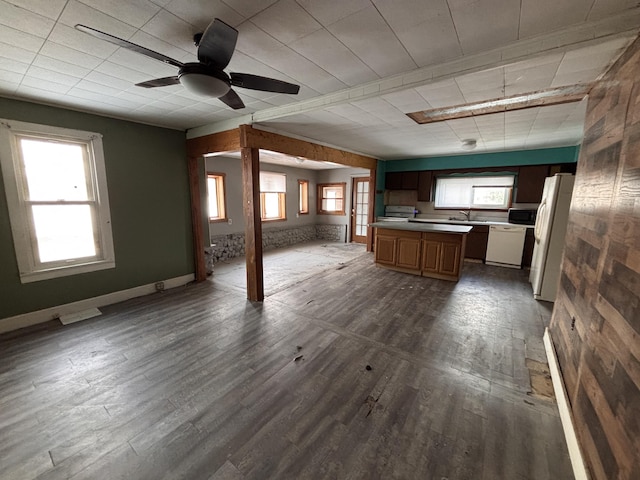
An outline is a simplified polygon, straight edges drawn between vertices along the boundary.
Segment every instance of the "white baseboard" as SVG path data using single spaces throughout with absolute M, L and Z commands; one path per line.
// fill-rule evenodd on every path
M 574 427 L 571 413 L 569 407 L 569 402 L 557 359 L 556 352 L 548 328 L 546 328 L 543 339 L 551 376 L 556 397 L 561 421 L 575 478 L 575 480 L 589 480 L 590 477 L 586 469 Z
M 120 302 L 133 298 L 150 294 L 156 292 L 156 282 L 148 284 L 142 285 L 136 287 L 78 301 L 62 305 L 52 307 L 11 317 L 0 319 L 0 333 L 2 333 L 23 328 L 52 320 L 58 319 L 62 316 L 70 316 L 91 309 Z M 163 280 L 165 289 L 173 288 L 185 285 L 194 280 L 194 273 L 182 276 Z

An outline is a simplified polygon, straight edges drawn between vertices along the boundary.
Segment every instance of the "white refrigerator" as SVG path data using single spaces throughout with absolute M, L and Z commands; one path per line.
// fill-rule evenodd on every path
M 542 199 L 538 208 L 534 232 L 535 241 L 529 280 L 533 286 L 534 299 L 555 302 L 559 278 L 570 206 L 575 178 L 572 174 L 557 174 L 545 180 Z

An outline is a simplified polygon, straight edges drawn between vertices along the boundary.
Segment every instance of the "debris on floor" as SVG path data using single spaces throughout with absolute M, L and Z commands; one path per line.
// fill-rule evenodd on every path
M 294 362 L 297 362 L 301 360 L 302 358 L 303 360 L 303 355 L 300 355 L 294 358 Z
M 549 370 L 548 364 L 527 358 L 525 358 L 525 364 L 529 371 L 531 387 L 531 395 L 552 399 L 555 398 L 552 381 Z
M 367 371 L 371 371 L 372 369 L 373 368 L 369 365 L 365 365 L 367 366 L 365 367 Z

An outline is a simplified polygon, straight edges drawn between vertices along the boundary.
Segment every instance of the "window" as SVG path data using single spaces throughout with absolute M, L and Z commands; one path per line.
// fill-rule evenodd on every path
M 286 197 L 286 175 L 277 173 L 265 172 L 260 172 L 260 182 L 261 218 L 263 221 L 286 220 L 285 195 Z
M 0 119 L 0 156 L 11 225 L 21 282 L 30 282 L 115 267 L 115 260 L 101 135 L 93 133 Z
M 208 206 L 208 214 L 210 222 L 222 222 L 227 220 L 226 213 L 225 190 L 225 174 L 219 173 L 208 173 L 207 178 Z
M 298 214 L 309 214 L 309 180 L 298 180 L 299 192 L 299 199 Z
M 435 208 L 465 208 L 488 209 L 507 209 L 511 203 L 511 197 L 514 181 L 514 175 L 505 175 L 501 176 L 470 176 L 440 177 L 436 178 Z
M 318 184 L 318 206 L 317 213 L 321 214 L 345 215 L 345 205 L 344 201 L 345 197 L 346 183 L 331 183 L 329 184 Z

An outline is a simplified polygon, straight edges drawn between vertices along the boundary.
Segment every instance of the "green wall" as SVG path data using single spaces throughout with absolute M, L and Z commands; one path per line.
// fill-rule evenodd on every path
M 186 157 L 186 141 L 184 132 L 145 125 L 4 98 L 0 98 L 0 117 L 9 119 L 102 133 L 116 262 L 116 268 L 37 282 L 22 284 L 19 279 L 3 181 L 0 184 L 0 319 L 154 282 L 193 273 L 194 265 L 189 192 Z
M 385 161 L 385 172 L 452 169 L 531 165 L 568 163 L 577 162 L 579 146 L 504 152 L 474 154 L 397 160 Z

